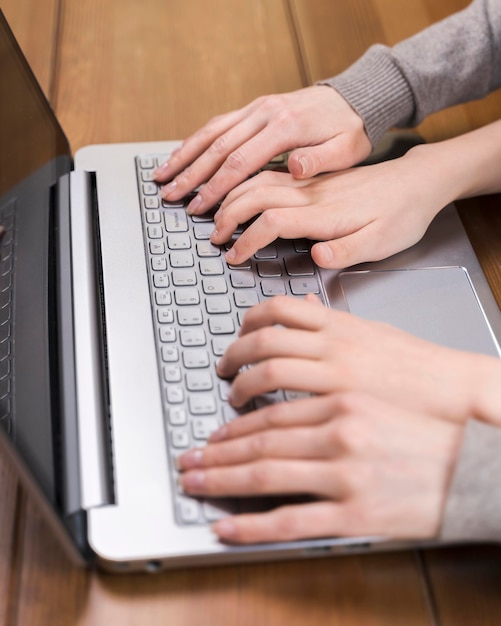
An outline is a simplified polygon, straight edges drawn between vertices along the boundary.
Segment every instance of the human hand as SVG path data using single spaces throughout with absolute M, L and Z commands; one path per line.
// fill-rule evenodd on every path
M 239 338 L 229 346 L 217 365 L 218 374 L 225 379 L 235 376 L 230 389 L 229 400 L 234 407 L 242 407 L 253 397 L 281 388 L 324 394 L 343 391 L 364 392 L 395 405 L 452 421 L 464 423 L 468 418 L 488 419 L 498 415 L 501 402 L 501 390 L 499 386 L 501 363 L 497 358 L 449 349 L 423 340 L 386 324 L 361 319 L 351 314 L 326 308 L 314 297 L 309 296 L 304 300 L 281 296 L 267 300 L 247 311 L 242 324 Z M 241 370 L 246 365 L 253 366 Z
M 241 109 L 216 117 L 186 140 L 179 149 L 172 154 L 168 162 L 156 170 L 156 181 L 160 183 L 171 182 L 162 189 L 165 199 L 171 201 L 180 199 L 203 183 L 206 183 L 187 208 L 190 213 L 200 214 L 212 207 L 233 188 L 281 153 L 292 150 L 288 163 L 289 170 L 294 177 L 301 179 L 313 176 L 321 172 L 345 169 L 365 159 L 372 149 L 364 129 L 362 119 L 335 90 L 327 86 L 313 86 L 290 93 L 261 97 Z
M 322 242 L 313 245 L 311 253 L 314 260 L 321 267 L 338 269 L 362 262 L 380 260 L 409 247 L 421 239 L 433 218 L 453 197 L 443 178 L 433 173 L 420 147 L 419 151 L 412 150 L 401 158 L 369 166 L 355 168 L 306 180 L 295 180 L 290 174 L 270 171 L 262 172 L 230 192 L 215 215 L 215 228 L 210 240 L 215 244 L 222 244 L 229 240 L 237 227 L 258 216 L 234 242 L 225 258 L 232 264 L 242 263 L 258 250 L 279 237 L 288 239 L 304 237 Z
M 284 505 L 265 513 L 245 514 L 223 519 L 213 525 L 214 532 L 223 540 L 233 543 L 252 543 L 338 536 L 376 536 L 396 538 L 428 538 L 436 535 L 440 526 L 445 496 L 462 437 L 463 426 L 402 408 L 362 394 L 335 393 L 270 406 L 232 421 L 214 434 L 206 447 L 189 451 L 178 459 L 181 472 L 179 482 L 186 493 L 198 496 L 239 496 L 308 494 L 316 499 L 305 503 Z

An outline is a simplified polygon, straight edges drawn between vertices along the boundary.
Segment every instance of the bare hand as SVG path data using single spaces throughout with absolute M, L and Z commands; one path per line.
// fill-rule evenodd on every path
M 498 415 L 501 398 L 499 385 L 501 362 L 496 358 L 449 349 L 423 340 L 383 323 L 364 320 L 348 313 L 328 309 L 309 296 L 303 301 L 280 295 L 250 309 L 244 317 L 239 339 L 229 346 L 218 364 L 218 374 L 224 378 L 234 377 L 228 400 L 236 407 L 241 407 L 253 397 L 277 389 L 291 389 L 322 394 L 343 391 L 364 392 L 401 407 L 461 423 L 472 417 L 484 419 L 489 415 Z M 240 367 L 253 365 L 239 373 Z
M 446 491 L 462 437 L 462 426 L 403 409 L 361 394 L 331 394 L 271 406 L 235 420 L 218 431 L 204 449 L 193 450 L 180 457 L 182 487 L 189 494 L 201 496 L 237 496 L 281 494 L 308 494 L 316 498 L 310 502 L 282 506 L 266 513 L 242 515 L 218 521 L 212 528 L 221 539 L 234 543 L 285 541 L 303 538 L 359 535 L 401 538 L 426 538 L 434 536 L 439 530 Z
M 352 166 L 367 157 L 371 149 L 370 142 L 364 130 L 362 119 L 335 90 L 327 86 L 313 86 L 286 94 L 261 97 L 241 109 L 216 117 L 185 141 L 182 145 L 156 173 L 157 183 L 172 181 L 162 190 L 167 201 L 180 199 L 203 183 L 206 183 L 188 207 L 190 213 L 203 213 L 217 203 L 233 188 L 262 167 L 272 158 L 286 151 L 294 150 L 289 159 L 289 169 L 293 176 L 300 179 L 311 177 L 320 172 L 339 170 Z
M 216 226 L 211 238 L 213 244 L 222 244 L 230 239 L 237 226 L 259 216 L 238 238 L 226 256 L 228 262 L 235 264 L 242 263 L 258 250 L 279 237 L 288 239 L 305 237 L 326 243 L 317 243 L 312 248 L 313 259 L 319 266 L 329 268 L 343 268 L 360 262 L 380 260 L 409 247 L 421 239 L 433 218 L 452 199 L 442 178 L 421 169 L 430 167 L 422 156 L 422 147 L 398 159 L 370 166 L 360 167 L 307 180 L 295 180 L 290 174 L 267 171 L 243 183 L 228 195 L 215 216 Z

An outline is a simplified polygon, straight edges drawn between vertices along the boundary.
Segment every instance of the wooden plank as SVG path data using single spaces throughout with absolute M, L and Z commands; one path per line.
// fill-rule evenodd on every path
M 15 474 L 5 460 L 0 457 L 0 498 L 1 502 L 0 513 L 0 623 L 9 626 L 15 618 L 17 610 L 18 578 L 22 544 L 22 533 L 24 521 L 24 495 L 19 487 Z M 45 92 L 49 94 L 55 38 L 54 37 L 57 19 L 56 0 L 47 0 L 41 3 L 36 0 L 26 0 L 22 2 L 15 0 L 3 0 L 2 10 Z
M 501 547 L 497 545 L 472 545 L 439 549 L 426 552 L 425 561 L 429 574 L 429 579 L 433 589 L 433 598 L 438 623 L 442 626 L 469 626 L 473 624 L 484 626 L 498 626 L 501 612 L 501 595 L 499 591 L 501 583 Z
M 58 0 L 45 0 L 41 2 L 37 0 L 4 0 L 1 7 L 33 71 L 46 95 L 50 96 L 50 92 L 55 52 L 55 39 L 58 21 Z
M 74 150 L 85 143 L 148 140 L 183 137 L 204 123 L 209 117 L 242 105 L 263 93 L 291 90 L 302 86 L 289 33 L 286 14 L 282 3 L 265 0 L 249 2 L 192 0 L 167 4 L 162 0 L 148 0 L 148 9 L 134 0 L 104 2 L 68 3 L 62 31 L 60 72 L 56 104 L 58 113 Z
M 23 596 L 20 603 L 18 623 L 33 626 L 64 626 L 77 623 L 81 626 L 106 626 L 113 624 L 160 626 L 167 624 L 190 626 L 201 623 L 225 626 L 253 626 L 260 624 L 302 626 L 306 623 L 342 626 L 421 626 L 430 624 L 417 570 L 410 566 L 408 553 L 379 554 L 310 560 L 182 570 L 153 575 L 110 575 L 75 569 L 68 562 L 46 529 L 36 509 L 28 513 L 28 525 L 25 543 L 25 566 L 22 579 Z

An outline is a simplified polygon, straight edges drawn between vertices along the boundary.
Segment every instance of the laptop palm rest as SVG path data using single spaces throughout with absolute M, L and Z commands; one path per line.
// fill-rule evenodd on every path
M 350 312 L 362 318 L 385 322 L 429 341 L 451 348 L 500 356 L 497 344 L 465 268 L 461 267 L 440 267 L 435 268 L 392 270 L 347 271 L 340 274 L 339 279 L 343 294 Z

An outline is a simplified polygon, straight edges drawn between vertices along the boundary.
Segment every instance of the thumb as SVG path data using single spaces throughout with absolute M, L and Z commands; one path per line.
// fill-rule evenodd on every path
M 363 229 L 337 239 L 317 243 L 312 246 L 311 253 L 313 260 L 318 266 L 329 269 L 342 269 L 362 262 L 375 261 L 385 257 L 384 253 L 378 254 L 374 246 L 373 235 L 371 236 Z
M 362 157 L 352 150 L 346 148 L 346 142 L 342 141 L 340 135 L 317 146 L 306 147 L 297 149 L 290 153 L 288 160 L 288 168 L 293 177 L 297 179 L 304 179 L 313 177 L 322 172 L 335 171 L 348 168 L 360 161 Z

